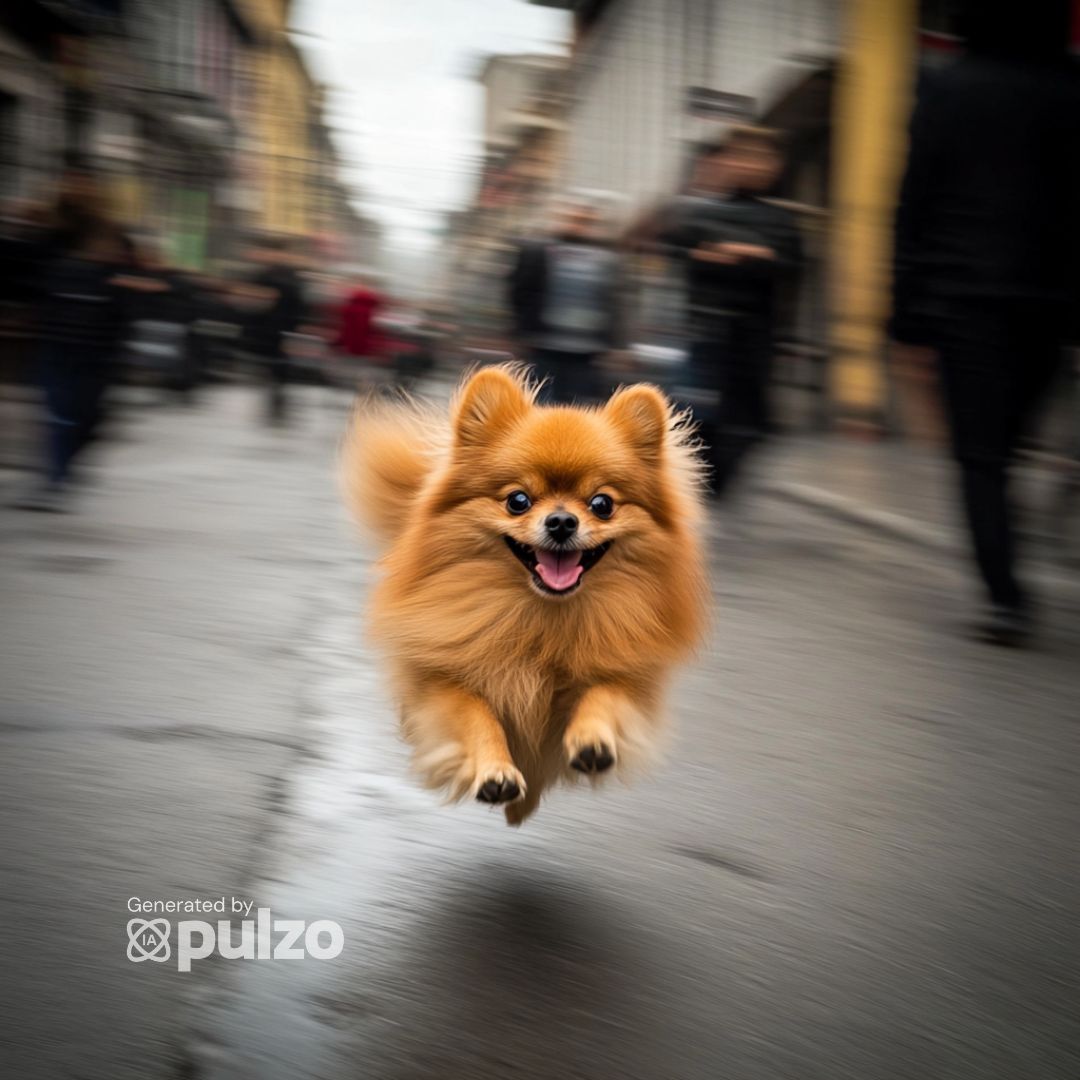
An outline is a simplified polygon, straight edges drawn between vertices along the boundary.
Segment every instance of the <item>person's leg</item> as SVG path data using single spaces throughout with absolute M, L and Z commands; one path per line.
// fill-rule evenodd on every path
M 553 388 L 554 378 L 549 370 L 548 355 L 544 349 L 531 348 L 528 358 L 532 373 L 539 385 L 536 399 L 539 404 L 550 404 Z
M 267 370 L 269 385 L 269 393 L 268 412 L 271 423 L 281 423 L 286 419 L 287 409 L 287 392 L 286 387 L 288 376 L 288 358 L 279 347 L 266 358 Z
M 72 356 L 62 347 L 47 342 L 43 347 L 40 359 L 40 380 L 46 412 L 45 433 L 45 476 L 49 488 L 59 489 L 66 481 L 76 442 L 77 412 L 76 405 L 78 398 L 75 382 L 76 369 L 72 363 Z
M 1025 438 L 1038 435 L 1037 426 L 1049 393 L 1055 384 L 1063 357 L 1061 332 L 1058 321 L 1037 310 L 1015 320 L 1010 337 L 1010 410 L 1007 415 L 1006 440 L 1007 464 L 1014 461 Z M 1015 565 L 1017 537 L 1022 534 L 1017 518 L 1025 509 L 1014 500 L 1009 500 L 1006 507 L 1010 517 L 1010 533 L 1013 538 L 1012 560 Z
M 751 428 L 758 433 L 758 443 L 768 437 L 773 431 L 772 386 L 773 360 L 773 344 L 771 335 L 763 327 L 747 338 L 747 353 L 751 367 L 747 374 L 752 386 L 749 397 L 749 418 Z
M 1039 417 L 1048 394 L 1055 383 L 1063 358 L 1061 342 L 1063 338 L 1056 321 L 1036 312 L 1019 326 L 1012 335 L 1013 347 L 1011 351 L 1013 392 L 1011 398 L 1015 408 L 1009 418 L 1008 436 L 1010 453 L 1015 453 L 1022 439 L 1031 433 Z
M 604 360 L 604 353 L 589 358 L 588 367 L 588 393 L 590 402 L 602 405 L 608 400 L 618 387 L 627 381 L 628 372 L 625 366 L 613 367 Z
M 711 490 L 714 497 L 719 500 L 727 495 L 737 475 L 743 460 L 753 445 L 754 439 L 745 433 L 725 428 L 719 428 L 716 434 L 716 441 L 712 457 L 713 471 Z
M 46 474 L 48 485 L 55 489 L 62 487 L 68 479 L 69 466 L 73 455 L 74 437 L 74 423 L 56 409 L 57 398 L 54 393 L 53 398 L 54 404 L 50 404 L 47 425 L 47 455 Z
M 191 404 L 200 381 L 205 347 L 203 338 L 189 325 L 185 329 L 180 342 L 178 373 L 176 390 L 179 398 L 184 404 Z
M 695 395 L 700 399 L 694 408 L 694 418 L 702 445 L 702 455 L 709 468 L 708 489 L 712 491 L 718 462 L 720 370 L 723 347 L 722 343 L 711 338 L 693 341 L 690 350 L 687 369 L 687 379 Z
M 1038 319 L 994 316 L 980 311 L 974 324 L 960 327 L 942 351 L 942 371 L 947 413 L 953 441 L 953 450 L 961 471 L 961 491 L 976 564 L 992 605 L 1004 611 L 1022 613 L 1028 608 L 1028 598 L 1016 575 L 1017 551 L 1015 517 L 1008 490 L 1009 468 L 1025 424 L 1031 419 L 1052 377 L 1059 351 L 1054 331 Z
M 546 349 L 535 349 L 532 354 L 531 359 L 538 377 L 542 382 L 538 400 L 541 404 L 569 404 L 574 396 L 573 387 L 574 374 L 573 363 L 575 358 L 554 350 Z
M 583 405 L 592 403 L 596 398 L 594 358 L 592 354 L 576 354 L 568 357 L 567 370 L 568 403 Z
M 74 384 L 73 407 L 73 421 L 68 469 L 69 473 L 74 462 L 97 437 L 104 418 L 104 404 L 108 381 L 107 373 L 102 366 L 87 366 L 79 372 Z
M 945 406 L 952 440 L 953 453 L 959 467 L 962 505 L 970 536 L 975 563 L 992 603 L 1015 607 L 1022 603 L 1021 591 L 1013 573 L 1014 545 L 1006 488 L 1008 456 L 1009 400 L 1008 358 L 999 344 L 988 340 L 977 332 L 969 336 L 962 325 L 940 353 Z
M 723 361 L 713 488 L 714 495 L 719 499 L 727 494 L 749 452 L 764 438 L 769 426 L 769 409 L 768 405 L 770 357 L 768 339 L 748 328 L 733 334 Z
M 1007 467 L 1005 459 L 995 456 L 991 458 L 966 458 L 960 462 L 963 500 L 972 540 L 976 563 L 992 603 L 1012 608 L 1024 607 L 1025 598 L 1015 575 L 1015 537 L 1007 487 Z

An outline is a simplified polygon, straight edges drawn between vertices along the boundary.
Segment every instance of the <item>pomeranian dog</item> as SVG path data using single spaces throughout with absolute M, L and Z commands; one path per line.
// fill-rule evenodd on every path
M 620 770 L 649 752 L 662 728 L 664 691 L 674 664 L 691 653 L 704 631 L 706 588 L 700 536 L 700 465 L 688 423 L 655 386 L 635 385 L 620 389 L 601 407 L 541 406 L 525 370 L 514 365 L 481 369 L 465 381 L 446 416 L 411 402 L 375 403 L 360 407 L 345 445 L 345 482 L 354 507 L 386 544 L 370 613 L 374 639 L 386 652 L 406 738 L 423 782 L 454 797 L 504 805 L 507 822 L 518 825 L 536 809 L 543 791 L 556 781 Z

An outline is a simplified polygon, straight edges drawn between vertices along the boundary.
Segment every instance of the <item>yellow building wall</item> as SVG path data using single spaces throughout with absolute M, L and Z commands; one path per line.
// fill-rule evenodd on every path
M 264 227 L 273 232 L 302 235 L 312 229 L 312 151 L 309 134 L 312 88 L 293 51 L 280 42 L 277 47 L 266 50 L 264 57 L 264 91 L 260 108 L 260 123 L 265 161 Z
M 886 344 L 885 326 L 889 313 L 893 215 L 906 148 L 906 127 L 916 62 L 917 0 L 846 0 L 844 44 L 833 108 L 832 234 L 830 256 L 830 300 L 833 356 L 831 392 L 839 417 L 881 420 L 886 406 L 885 358 Z
M 256 165 L 260 188 L 254 225 L 265 232 L 301 236 L 313 230 L 315 190 L 309 122 L 316 105 L 317 89 L 302 66 L 302 61 L 287 36 L 290 3 L 286 0 L 238 0 L 257 38 L 248 55 L 251 75 L 250 114 L 248 121 L 250 154 Z

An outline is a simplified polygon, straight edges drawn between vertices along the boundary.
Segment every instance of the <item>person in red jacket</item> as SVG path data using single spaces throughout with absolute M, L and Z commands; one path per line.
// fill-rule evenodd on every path
M 342 310 L 337 348 L 349 356 L 367 359 L 378 357 L 384 351 L 385 343 L 375 321 L 387 302 L 384 297 L 371 283 L 363 282 L 347 294 Z

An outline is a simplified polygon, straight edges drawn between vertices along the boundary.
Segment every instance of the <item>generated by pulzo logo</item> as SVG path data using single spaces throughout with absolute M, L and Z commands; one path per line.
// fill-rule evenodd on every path
M 309 956 L 319 960 L 333 959 L 340 955 L 344 947 L 344 935 L 340 924 L 331 920 L 318 920 L 309 924 L 302 920 L 273 919 L 269 908 L 258 908 L 255 919 L 244 919 L 237 927 L 228 919 L 219 920 L 216 925 L 200 919 L 179 920 L 176 924 L 176 944 L 177 970 L 190 973 L 193 961 L 207 958 L 216 952 L 224 959 L 269 959 L 300 960 Z M 137 964 L 147 960 L 160 963 L 168 961 L 172 955 L 170 922 L 165 919 L 132 918 L 127 924 L 128 941 L 127 958 Z

